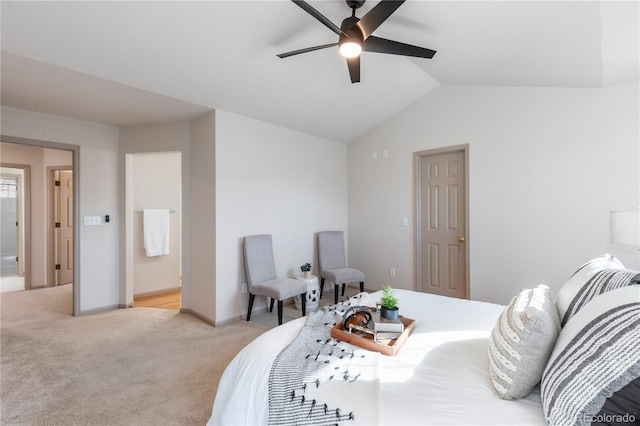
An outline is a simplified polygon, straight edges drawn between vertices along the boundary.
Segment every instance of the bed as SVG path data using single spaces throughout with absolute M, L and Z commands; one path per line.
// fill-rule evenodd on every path
M 328 405 L 342 403 L 348 406 L 334 424 L 492 424 L 526 425 L 551 424 L 589 424 L 591 419 L 579 410 L 590 407 L 589 415 L 597 415 L 606 401 L 613 400 L 613 393 L 625 387 L 633 395 L 639 388 L 628 387 L 635 383 L 640 385 L 640 323 L 640 274 L 630 275 L 625 289 L 615 290 L 619 283 L 609 289 L 611 293 L 627 290 L 625 294 L 610 297 L 600 304 L 589 304 L 583 291 L 598 270 L 611 268 L 611 262 L 598 261 L 596 266 L 589 267 L 595 260 L 582 266 L 565 286 L 566 290 L 559 295 L 561 308 L 549 299 L 548 288 L 541 286 L 538 294 L 524 292 L 513 299 L 509 306 L 451 298 L 399 289 L 395 289 L 402 315 L 416 320 L 415 330 L 395 357 L 379 355 L 375 357 L 374 378 L 363 388 L 349 387 L 348 380 L 334 380 L 336 387 L 327 388 L 334 399 Z M 286 349 L 291 348 L 305 331 L 311 318 L 326 315 L 326 311 L 312 314 L 277 327 L 261 335 L 242 350 L 229 364 L 221 378 L 208 425 L 311 424 L 311 419 L 274 420 L 270 413 L 270 405 L 275 405 L 273 368 Z M 585 397 L 574 404 L 577 414 L 565 406 L 548 401 L 565 400 L 565 395 L 583 394 L 576 391 L 573 379 L 563 381 L 563 386 L 554 385 L 557 374 L 571 370 L 562 358 L 575 342 L 575 336 L 583 336 L 584 323 L 591 328 L 593 318 L 602 318 L 604 312 L 620 304 L 619 300 L 632 301 L 629 313 L 632 323 L 617 350 L 626 352 L 626 361 L 612 360 L 613 369 L 624 371 L 613 374 L 606 365 L 598 370 L 610 377 L 604 391 Z M 535 354 L 540 373 L 519 396 L 500 394 L 500 368 L 493 369 L 500 360 L 499 347 L 506 337 L 499 332 L 499 323 L 509 321 L 508 315 L 522 314 L 521 305 L 534 302 L 536 298 L 547 300 L 544 309 L 525 307 L 523 317 L 544 313 L 549 319 L 533 318 L 533 323 L 546 323 L 548 327 L 534 332 L 528 347 L 542 346 L 543 355 Z M 284 361 L 293 375 L 306 360 L 293 362 L 289 359 Z M 546 392 L 549 398 L 541 398 L 540 376 L 543 370 L 547 377 L 542 382 L 542 393 Z M 320 410 L 323 402 L 314 396 L 312 409 Z M 565 336 L 559 322 L 572 316 L 564 326 L 570 330 Z M 365 295 L 374 302 L 379 300 L 381 292 Z M 526 330 L 518 339 L 531 338 L 531 330 Z M 302 401 L 309 405 L 312 397 L 302 395 Z M 292 392 L 291 405 L 301 397 Z M 353 347 L 352 354 L 360 354 L 363 349 Z M 578 296 L 583 310 L 575 309 Z M 613 269 L 622 269 L 616 264 Z

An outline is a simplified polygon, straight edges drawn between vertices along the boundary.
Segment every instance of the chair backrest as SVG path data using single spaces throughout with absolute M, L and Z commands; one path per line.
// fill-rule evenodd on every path
M 318 233 L 318 258 L 320 271 L 347 267 L 346 261 L 343 231 L 325 231 Z
M 245 269 L 248 286 L 250 291 L 252 285 L 265 281 L 277 278 L 273 253 L 272 242 L 272 236 L 268 234 L 262 235 L 246 236 L 244 240 L 244 251 Z

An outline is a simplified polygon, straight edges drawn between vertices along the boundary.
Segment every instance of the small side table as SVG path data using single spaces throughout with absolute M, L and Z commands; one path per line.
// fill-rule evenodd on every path
M 319 287 L 318 276 L 312 275 L 310 279 L 306 279 L 302 276 L 297 276 L 296 279 L 300 280 L 306 283 L 307 287 L 306 298 L 306 305 L 305 307 L 308 312 L 317 310 L 319 303 L 320 288 Z M 294 301 L 296 309 L 301 310 L 301 299 L 300 295 L 294 296 Z

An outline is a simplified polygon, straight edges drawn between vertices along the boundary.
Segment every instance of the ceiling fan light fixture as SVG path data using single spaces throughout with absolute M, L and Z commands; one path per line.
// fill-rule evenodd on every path
M 339 50 L 341 55 L 347 58 L 353 58 L 359 56 L 362 51 L 362 42 L 355 38 L 352 37 L 348 38 L 344 38 L 340 41 L 339 46 Z
M 360 82 L 360 55 L 362 51 L 430 59 L 436 54 L 435 50 L 425 48 L 374 36 L 373 34 L 406 0 L 381 0 L 360 18 L 356 17 L 356 10 L 364 4 L 366 0 L 346 0 L 347 6 L 352 9 L 351 16 L 344 19 L 339 27 L 304 0 L 290 0 L 319 22 L 339 36 L 338 43 L 331 43 L 283 53 L 276 56 L 283 58 L 328 48 L 334 48 L 338 44 L 340 55 L 346 58 L 350 78 L 352 83 Z

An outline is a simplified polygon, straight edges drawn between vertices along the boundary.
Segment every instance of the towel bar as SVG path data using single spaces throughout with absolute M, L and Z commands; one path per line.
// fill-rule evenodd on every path
M 168 209 L 170 214 L 171 212 L 172 214 L 177 212 L 178 211 L 174 208 Z M 133 212 L 143 212 L 143 210 L 136 210 Z

